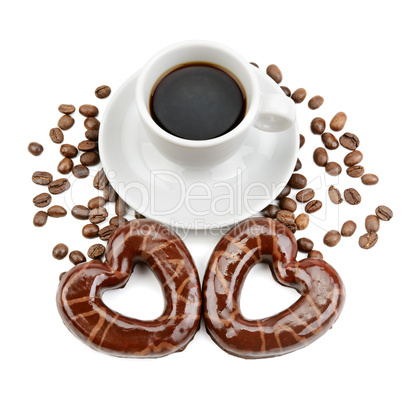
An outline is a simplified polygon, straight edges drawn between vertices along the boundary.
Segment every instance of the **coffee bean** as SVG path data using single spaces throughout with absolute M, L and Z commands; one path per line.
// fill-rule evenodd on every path
M 324 99 L 322 96 L 316 95 L 311 98 L 308 103 L 308 107 L 313 110 L 315 110 L 319 108 L 324 103 Z
M 379 218 L 375 215 L 368 215 L 365 220 L 365 227 L 368 233 L 369 232 L 377 232 L 380 228 L 380 223 Z
M 41 155 L 43 151 L 43 146 L 37 142 L 30 142 L 28 146 L 28 150 L 32 155 L 37 156 Z
M 295 103 L 299 103 L 303 102 L 307 95 L 307 93 L 305 89 L 303 88 L 299 88 L 295 90 L 291 96 L 291 97 Z
M 322 134 L 325 130 L 326 124 L 324 119 L 320 117 L 315 117 L 311 122 L 310 127 L 313 134 Z
M 356 205 L 360 203 L 361 201 L 361 197 L 357 190 L 353 188 L 349 188 L 344 191 L 344 195 L 345 199 L 348 203 L 352 205 Z
M 102 207 L 106 204 L 106 200 L 103 197 L 97 196 L 88 201 L 88 208 L 92 210 L 93 209 Z
M 327 164 L 328 160 L 328 154 L 325 148 L 319 147 L 315 149 L 313 153 L 313 159 L 316 165 L 322 167 L 323 167 Z
M 96 208 L 90 211 L 89 215 L 89 219 L 91 223 L 95 223 L 96 224 L 102 222 L 107 218 L 108 214 L 107 210 L 103 207 L 99 207 L 101 208 Z
M 68 252 L 68 247 L 64 244 L 62 243 L 58 243 L 53 249 L 52 254 L 54 258 L 59 260 L 63 259 L 67 256 Z
M 118 195 L 110 184 L 109 184 L 104 188 L 103 192 L 103 196 L 107 201 L 111 202 L 115 202 L 117 198 Z
M 93 105 L 88 104 L 84 104 L 79 107 L 79 113 L 84 116 L 87 117 L 95 117 L 98 115 L 99 111 L 97 107 Z
M 295 216 L 291 211 L 285 210 L 279 210 L 276 215 L 276 219 L 280 222 L 284 224 L 293 223 L 295 222 Z
M 297 173 L 293 173 L 288 183 L 289 186 L 294 189 L 301 189 L 305 188 L 307 184 L 307 181 L 306 177 L 301 174 Z
M 77 178 L 79 178 L 79 179 L 88 177 L 90 172 L 88 168 L 87 167 L 80 164 L 75 166 L 74 166 L 72 170 L 73 175 Z
M 375 174 L 364 174 L 361 178 L 362 183 L 366 185 L 374 185 L 378 183 L 379 179 Z
M 273 204 L 269 204 L 268 206 L 264 208 L 261 212 L 263 215 L 268 217 L 272 219 L 275 219 L 278 211 L 279 211 L 279 207 L 277 205 Z
M 94 151 L 98 149 L 98 144 L 96 141 L 84 140 L 85 141 L 81 141 L 78 145 L 78 150 L 85 152 L 88 151 Z
M 86 138 L 89 140 L 94 141 L 98 141 L 99 135 L 99 130 L 87 130 L 85 133 Z
M 302 164 L 300 160 L 298 159 L 300 158 L 298 158 L 295 165 L 294 171 L 297 171 L 301 169 L 302 168 Z
M 50 204 L 50 203 L 52 199 L 51 195 L 47 193 L 42 193 L 33 198 L 33 202 L 35 206 L 40 208 L 45 207 Z
M 322 205 L 322 202 L 318 200 L 312 200 L 308 202 L 305 207 L 305 212 L 309 213 L 313 213 L 316 212 L 321 209 Z
M 292 212 L 296 211 L 297 207 L 297 206 L 296 202 L 292 199 L 288 197 L 287 197 L 280 199 L 279 205 L 282 210 L 287 210 Z
M 347 132 L 340 137 L 340 141 L 341 145 L 347 149 L 351 150 L 355 150 L 360 144 L 359 138 L 354 134 Z
M 258 64 L 254 62 L 250 62 L 250 64 L 257 68 L 259 68 Z
M 302 230 L 306 229 L 309 223 L 309 215 L 305 214 L 306 213 L 302 213 L 298 215 L 295 220 L 296 226 L 298 230 Z
M 376 208 L 375 212 L 378 218 L 384 221 L 388 221 L 393 218 L 393 213 L 391 209 L 390 208 L 383 205 L 381 205 Z
M 308 254 L 308 258 L 315 259 L 323 259 L 323 255 L 320 251 L 316 250 L 311 250 Z
M 73 250 L 75 251 L 70 252 L 69 257 L 70 262 L 71 262 L 75 265 L 77 265 L 81 263 L 86 261 L 86 259 L 85 255 L 81 252 L 77 250 Z
M 116 217 L 111 218 L 109 222 L 111 226 L 112 225 L 117 227 L 127 222 L 127 219 L 119 216 L 114 216 Z
M 362 176 L 364 173 L 364 167 L 360 165 L 354 165 L 356 166 L 351 166 L 347 168 L 346 173 L 351 177 L 356 178 Z
M 339 131 L 343 129 L 346 123 L 347 117 L 347 115 L 343 112 L 338 112 L 332 119 L 330 123 L 330 128 L 334 131 Z
M 98 237 L 99 226 L 95 224 L 86 224 L 82 229 L 82 235 L 86 238 L 90 239 Z
M 92 166 L 97 165 L 100 161 L 99 154 L 96 152 L 90 151 L 88 152 L 84 152 L 80 157 L 80 161 L 82 165 L 87 166 Z
M 297 240 L 298 250 L 299 251 L 308 253 L 309 252 L 313 249 L 314 245 L 314 244 L 310 239 L 306 238 L 301 238 Z
M 51 194 L 58 194 L 62 193 L 70 188 L 70 184 L 68 180 L 64 178 L 63 178 L 52 181 L 48 186 L 48 189 Z
M 59 163 L 57 167 L 57 171 L 62 174 L 68 174 L 71 172 L 74 165 L 74 163 L 72 160 L 72 159 L 64 157 Z
M 276 200 L 279 200 L 289 195 L 291 191 L 291 189 L 289 185 L 285 185 L 285 186 L 282 190 L 278 195 L 276 198 Z
M 59 120 L 57 124 L 59 128 L 63 130 L 67 130 L 71 128 L 74 124 L 74 119 L 69 115 L 63 115 Z
M 47 221 L 48 216 L 46 212 L 42 211 L 38 211 L 34 216 L 33 221 L 34 226 L 39 227 L 41 227 L 45 225 Z
M 336 149 L 339 147 L 339 143 L 335 136 L 331 133 L 327 132 L 325 132 L 321 135 L 321 139 L 324 145 L 327 149 L 332 150 Z
M 32 180 L 35 184 L 42 185 L 48 185 L 53 180 L 53 176 L 50 173 L 41 171 L 35 171 L 32 176 Z
M 110 225 L 108 225 L 99 230 L 98 234 L 101 240 L 107 241 L 113 233 L 116 228 L 116 226 Z
M 315 194 L 314 190 L 310 188 L 305 188 L 297 193 L 296 196 L 296 200 L 302 203 L 308 202 L 314 198 Z
M 364 249 L 369 249 L 373 247 L 377 242 L 378 240 L 378 236 L 376 232 L 369 232 L 359 237 L 359 246 Z
M 274 64 L 270 64 L 266 69 L 266 74 L 269 76 L 278 84 L 282 81 L 282 73 L 278 66 Z
M 351 236 L 355 233 L 356 227 L 357 227 L 355 222 L 351 220 L 349 220 L 343 223 L 341 230 L 341 235 L 345 237 L 349 237 Z
M 324 237 L 323 240 L 324 244 L 330 247 L 334 247 L 335 246 L 340 242 L 341 238 L 341 234 L 336 230 L 332 230 L 328 232 L 327 232 Z
M 49 135 L 51 139 L 53 142 L 58 144 L 63 142 L 64 140 L 64 135 L 62 131 L 58 128 L 52 128 L 49 133 Z
M 285 86 L 280 86 L 281 90 L 282 89 L 286 96 L 290 97 L 291 96 L 291 92 L 289 88 Z
M 96 88 L 95 93 L 96 97 L 101 99 L 105 98 L 109 96 L 111 92 L 111 88 L 110 87 L 106 85 L 103 85 Z
M 301 134 L 299 134 L 299 148 L 302 148 L 305 143 L 305 137 Z
M 361 151 L 357 150 L 356 150 L 347 154 L 344 159 L 344 164 L 347 166 L 353 166 L 361 162 L 363 158 L 363 155 Z
M 103 168 L 97 172 L 97 173 L 94 178 L 93 183 L 94 188 L 100 190 L 104 190 L 104 189 L 107 185 L 109 182 Z
M 63 217 L 67 215 L 67 212 L 65 208 L 61 206 L 57 205 L 54 205 L 47 210 L 47 213 L 49 217 L 56 218 Z
M 93 244 L 88 250 L 87 254 L 90 258 L 95 259 L 99 258 L 103 255 L 105 251 L 105 247 L 101 244 Z
M 117 216 L 124 216 L 126 211 L 126 205 L 124 201 L 124 200 L 119 197 L 118 197 L 116 201 L 115 208 L 115 212 Z
M 58 107 L 58 111 L 64 114 L 72 114 L 75 110 L 75 109 L 74 105 L 68 104 L 62 104 Z
M 64 276 L 67 272 L 65 271 L 66 272 L 62 272 L 59 276 L 59 281 L 61 281 Z
M 90 212 L 89 208 L 86 207 L 82 205 L 76 205 L 72 208 L 71 212 L 74 218 L 81 220 L 85 220 L 88 219 Z
M 326 173 L 332 176 L 339 176 L 342 171 L 342 167 L 336 162 L 329 162 L 325 165 L 325 169 Z
M 84 125 L 87 130 L 99 130 L 100 126 L 100 124 L 99 120 L 94 117 L 87 117 L 84 121 Z
M 73 158 L 77 156 L 78 152 L 77 148 L 74 146 L 70 144 L 64 144 L 60 146 L 60 153 L 65 157 L 69 158 Z
M 335 204 L 339 204 L 343 202 L 343 200 L 340 192 L 335 186 L 331 185 L 329 188 L 328 193 L 330 200 Z

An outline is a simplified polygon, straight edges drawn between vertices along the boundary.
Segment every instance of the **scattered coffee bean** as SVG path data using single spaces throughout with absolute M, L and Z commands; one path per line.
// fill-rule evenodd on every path
M 74 105 L 68 104 L 62 104 L 58 107 L 58 111 L 64 114 L 72 114 L 75 110 L 75 109 Z
M 356 150 L 356 149 L 360 144 L 359 138 L 354 134 L 347 132 L 340 137 L 340 141 L 341 145 L 347 149 L 352 150 Z
M 341 238 L 341 234 L 336 230 L 332 230 L 328 232 L 327 232 L 324 237 L 323 240 L 324 244 L 328 246 L 329 247 L 333 247 L 337 245 L 340 242 Z
M 338 112 L 332 119 L 330 123 L 330 128 L 334 131 L 339 131 L 343 129 L 346 123 L 347 117 L 347 115 L 343 112 Z
M 36 207 L 42 208 L 48 206 L 51 202 L 52 198 L 50 194 L 46 193 L 42 193 L 33 198 L 33 202 Z
M 60 146 L 60 152 L 63 156 L 68 158 L 72 158 L 76 157 L 78 153 L 78 149 L 74 146 L 70 144 L 64 144 Z
M 323 255 L 320 251 L 316 250 L 311 250 L 308 254 L 308 258 L 315 259 L 323 259 Z
M 81 141 L 78 145 L 78 150 L 85 152 L 88 151 L 94 151 L 98 149 L 98 143 L 95 141 L 87 140 L 83 140 L 85 141 Z
M 71 128 L 74 124 L 74 119 L 69 115 L 63 115 L 59 120 L 57 124 L 59 128 L 63 130 L 67 130 Z
M 362 183 L 366 185 L 374 185 L 378 183 L 379 179 L 375 174 L 364 174 L 361 178 Z
M 68 174 L 71 172 L 74 165 L 74 163 L 72 160 L 72 159 L 65 157 L 59 163 L 57 167 L 57 171 L 62 174 Z
M 302 168 L 302 164 L 299 158 L 298 158 L 295 165 L 294 171 L 297 171 L 301 169 Z
M 359 237 L 359 246 L 364 249 L 369 249 L 371 248 L 377 243 L 378 239 L 378 234 L 375 232 L 369 232 Z
M 84 121 L 84 125 L 87 130 L 99 130 L 100 126 L 100 124 L 99 120 L 94 117 L 87 117 Z
M 99 135 L 99 130 L 87 130 L 85 133 L 86 138 L 89 140 L 94 141 L 98 141 Z
M 302 148 L 305 143 L 305 137 L 301 134 L 299 134 L 299 148 Z
M 251 62 L 249 63 L 257 68 L 259 68 L 258 64 L 254 62 Z
M 64 140 L 64 135 L 62 131 L 58 128 L 52 128 L 49 133 L 49 135 L 52 141 L 55 143 L 59 144 L 63 142 Z
M 99 226 L 95 224 L 86 224 L 82 229 L 82 234 L 85 238 L 92 239 L 98 237 Z
M 349 188 L 344 191 L 344 195 L 345 199 L 348 203 L 352 205 L 356 205 L 360 203 L 361 201 L 361 197 L 357 190 L 353 188 Z
M 347 168 L 346 173 L 351 177 L 356 178 L 362 176 L 364 173 L 364 167 L 360 165 L 354 165 L 356 166 L 351 166 Z
M 93 209 L 102 207 L 106 204 L 106 200 L 103 197 L 97 196 L 88 201 L 88 208 L 92 210 Z
M 97 173 L 94 178 L 93 183 L 94 188 L 98 190 L 104 190 L 104 189 L 107 185 L 109 182 L 103 168 L 97 172 Z
M 383 205 L 381 205 L 376 208 L 375 212 L 378 218 L 384 221 L 388 221 L 392 219 L 393 215 L 393 213 L 391 209 L 390 208 Z
M 93 105 L 88 104 L 84 104 L 79 107 L 79 113 L 84 116 L 87 117 L 95 117 L 98 115 L 99 111 L 97 107 Z
M 81 263 L 86 261 L 86 257 L 85 256 L 81 251 L 75 250 L 71 252 L 70 251 L 69 258 L 70 262 L 71 262 L 75 265 L 77 265 Z
M 62 272 L 59 276 L 59 281 L 61 281 L 63 277 L 64 277 L 67 272 L 65 271 L 66 272 Z
M 115 212 L 117 216 L 124 216 L 126 212 L 126 205 L 123 199 L 119 197 L 116 200 L 115 208 Z
M 77 178 L 79 178 L 79 179 L 88 177 L 90 172 L 88 168 L 85 166 L 80 164 L 75 166 L 74 166 L 72 170 L 73 175 Z
M 308 107 L 313 110 L 315 110 L 319 108 L 324 103 L 324 99 L 322 96 L 316 95 L 311 98 L 308 103 Z
M 41 171 L 35 171 L 32 176 L 32 180 L 35 184 L 42 185 L 47 185 L 52 182 L 53 178 L 53 177 L 50 173 Z
M 313 159 L 316 165 L 322 167 L 323 167 L 327 164 L 328 160 L 328 154 L 325 148 L 319 147 L 315 149 L 313 153 Z
M 357 227 L 355 222 L 351 220 L 349 220 L 343 223 L 341 230 L 341 235 L 345 237 L 350 237 L 355 233 L 356 227 Z
M 42 211 L 38 211 L 34 216 L 33 221 L 34 226 L 39 227 L 41 227 L 45 225 L 47 221 L 48 216 L 46 212 Z
M 61 206 L 57 205 L 51 206 L 53 207 L 48 208 L 47 213 L 49 217 L 56 218 L 63 217 L 67 215 L 67 212 L 65 208 Z
M 276 215 L 276 219 L 280 222 L 284 224 L 292 223 L 295 222 L 295 216 L 291 211 L 285 210 L 279 210 Z
M 58 243 L 53 249 L 52 254 L 54 258 L 59 260 L 63 259 L 67 256 L 68 252 L 68 247 L 64 244 L 62 243 Z
M 313 134 L 319 134 L 321 135 L 325 130 L 326 124 L 324 119 L 320 117 L 315 117 L 311 122 L 311 123 L 310 127 Z
M 102 257 L 105 251 L 105 247 L 101 244 L 93 244 L 88 250 L 88 251 L 87 255 L 92 259 L 96 259 Z
M 30 142 L 28 146 L 28 150 L 32 155 L 37 156 L 41 155 L 43 151 L 43 146 L 37 142 Z
M 89 218 L 90 222 L 96 224 L 102 222 L 107 218 L 108 214 L 107 210 L 103 207 L 99 207 L 101 208 L 96 208 L 90 211 L 89 216 Z
M 368 215 L 365 220 L 365 227 L 368 233 L 369 232 L 376 232 L 378 231 L 380 227 L 380 223 L 379 218 L 375 215 Z
M 100 162 L 100 158 L 98 153 L 96 152 L 91 151 L 87 152 L 84 152 L 80 157 L 80 161 L 82 165 L 87 166 L 92 166 L 96 165 Z
M 309 252 L 313 249 L 314 245 L 314 244 L 310 239 L 306 238 L 301 238 L 297 240 L 298 250 L 299 251 L 308 253 Z
M 286 96 L 290 97 L 291 96 L 291 92 L 289 88 L 285 86 L 280 86 L 281 90 L 282 89 Z
M 291 189 L 289 185 L 285 185 L 285 186 L 282 190 L 278 195 L 276 198 L 276 200 L 279 200 L 289 195 L 291 191 Z
M 48 186 L 48 189 L 51 194 L 58 194 L 62 193 L 70 188 L 70 184 L 68 180 L 64 178 L 63 178 L 52 181 Z
M 321 209 L 322 206 L 322 202 L 318 200 L 312 200 L 308 202 L 305 207 L 305 212 L 308 213 L 312 213 L 316 212 Z
M 101 240 L 107 241 L 110 237 L 116 228 L 116 226 L 110 225 L 108 225 L 99 230 L 98 234 Z
M 107 201 L 111 202 L 115 202 L 118 196 L 113 187 L 109 184 L 104 188 L 103 192 L 103 196 Z
M 106 85 L 103 85 L 96 88 L 95 93 L 96 97 L 101 99 L 105 98 L 109 96 L 111 92 L 111 88 L 110 87 Z
M 285 210 L 292 211 L 290 212 L 295 212 L 297 208 L 297 206 L 296 202 L 292 199 L 288 197 L 284 197 L 286 198 L 282 198 L 279 203 L 280 209 Z
M 326 173 L 332 176 L 339 176 L 342 171 L 342 167 L 336 162 L 331 161 L 333 162 L 329 162 L 325 165 L 325 169 Z
M 306 213 L 301 213 L 296 217 L 295 221 L 297 229 L 298 230 L 305 230 L 307 227 L 309 223 L 309 215 L 305 214 Z
M 263 215 L 268 217 L 272 219 L 275 219 L 278 211 L 280 210 L 278 206 L 274 204 L 269 204 L 268 206 L 264 208 L 261 212 Z
M 270 64 L 266 69 L 266 74 L 269 76 L 278 84 L 282 81 L 282 73 L 278 66 L 274 64 Z
M 296 200 L 302 203 L 308 202 L 314 198 L 315 194 L 314 190 L 310 188 L 305 188 L 297 193 L 296 196 Z
M 331 185 L 329 188 L 328 192 L 330 200 L 335 204 L 339 204 L 343 202 L 343 200 L 340 192 L 335 186 Z
M 115 216 L 109 220 L 109 224 L 114 226 L 116 227 L 120 226 L 128 221 L 127 219 L 119 216 Z
M 335 136 L 331 133 L 327 132 L 325 132 L 321 135 L 321 139 L 324 145 L 327 149 L 332 150 L 336 149 L 339 147 L 339 143 Z
M 71 213 L 76 219 L 83 220 L 89 219 L 90 209 L 82 205 L 76 205 L 72 208 Z
M 289 186 L 294 189 L 301 189 L 305 188 L 307 184 L 307 181 L 306 177 L 301 174 L 297 173 L 293 173 L 288 183 Z
M 307 93 L 305 89 L 303 88 L 299 88 L 295 90 L 291 96 L 291 97 L 295 103 L 299 103 L 303 102 L 307 95 Z
M 347 166 L 353 166 L 361 162 L 363 158 L 363 155 L 361 151 L 357 150 L 356 150 L 347 154 L 344 159 L 344 164 Z

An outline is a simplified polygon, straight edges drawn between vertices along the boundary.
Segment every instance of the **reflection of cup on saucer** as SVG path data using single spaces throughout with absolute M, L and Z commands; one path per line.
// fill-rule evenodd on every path
M 163 50 L 150 59 L 139 74 L 135 89 L 135 96 L 136 106 L 146 134 L 158 150 L 169 159 L 188 168 L 200 168 L 221 162 L 233 155 L 243 143 L 251 132 L 250 127 L 257 128 L 261 135 L 270 135 L 265 132 L 281 132 L 290 128 L 295 123 L 295 106 L 293 101 L 281 93 L 265 93 L 261 91 L 260 85 L 252 66 L 241 56 L 227 47 L 209 41 L 189 41 L 176 44 Z M 238 120 L 237 124 L 227 125 L 231 128 L 211 138 L 206 131 L 204 140 L 202 136 L 202 130 L 197 140 L 191 139 L 191 134 L 179 136 L 174 132 L 168 132 L 157 123 L 151 114 L 150 105 L 150 98 L 155 88 L 155 84 L 162 82 L 166 76 L 186 67 L 186 66 L 201 65 L 220 68 L 236 79 L 245 96 L 244 114 Z M 194 118 L 200 119 L 200 124 L 194 123 L 197 128 L 212 114 L 220 108 L 219 101 L 226 102 L 224 93 L 211 94 L 207 89 L 208 82 L 202 81 L 201 86 L 201 96 L 206 99 L 195 99 L 199 95 L 184 77 L 180 82 L 178 77 L 171 85 L 189 86 L 184 88 L 180 87 L 178 93 L 187 92 L 181 100 L 188 108 L 188 116 L 192 117 L 194 108 L 200 114 Z M 175 114 L 174 100 L 170 99 L 168 112 L 171 117 L 179 116 L 183 107 L 178 104 Z M 205 117 L 198 105 L 206 105 Z M 234 96 L 229 96 L 228 103 L 232 100 Z

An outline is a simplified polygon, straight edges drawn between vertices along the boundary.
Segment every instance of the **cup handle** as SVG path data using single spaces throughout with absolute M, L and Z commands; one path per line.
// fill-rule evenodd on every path
M 281 132 L 287 130 L 295 123 L 296 117 L 296 108 L 293 100 L 283 94 L 271 94 L 261 93 L 259 109 L 257 116 L 253 123 L 256 128 L 262 131 L 269 132 Z

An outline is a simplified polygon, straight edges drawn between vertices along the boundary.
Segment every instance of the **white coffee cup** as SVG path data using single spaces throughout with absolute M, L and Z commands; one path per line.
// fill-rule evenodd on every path
M 253 66 L 240 55 L 231 49 L 220 44 L 208 41 L 186 41 L 169 46 L 158 53 L 147 62 L 139 74 L 135 90 L 135 99 L 139 115 L 145 127 L 145 132 L 158 150 L 168 158 L 177 163 L 190 168 L 198 168 L 221 162 L 235 153 L 250 133 L 250 128 L 254 126 L 264 135 L 270 132 L 280 132 L 288 129 L 295 123 L 296 115 L 294 102 L 284 94 L 266 94 L 262 92 Z M 151 92 L 157 80 L 173 67 L 192 62 L 204 62 L 218 65 L 234 74 L 241 83 L 246 93 L 246 111 L 243 120 L 233 129 L 220 137 L 204 140 L 191 140 L 177 137 L 163 130 L 152 118 L 149 107 Z

